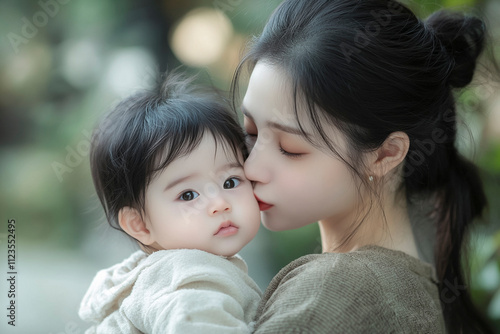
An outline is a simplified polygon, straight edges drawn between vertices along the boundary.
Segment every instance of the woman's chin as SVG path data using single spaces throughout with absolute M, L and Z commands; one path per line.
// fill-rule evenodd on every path
M 262 215 L 262 225 L 267 229 L 274 232 L 284 231 L 296 229 L 303 227 L 310 224 L 311 223 L 295 222 L 291 221 L 289 218 L 283 217 L 281 218 L 277 217 L 273 217 L 271 220 L 269 217 L 265 217 L 265 215 Z

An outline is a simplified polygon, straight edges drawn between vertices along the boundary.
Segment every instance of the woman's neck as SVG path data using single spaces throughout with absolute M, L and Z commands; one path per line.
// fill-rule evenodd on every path
M 399 200 L 397 195 L 380 203 L 374 200 L 369 211 L 359 215 L 353 213 L 342 218 L 334 217 L 319 221 L 320 232 L 323 252 L 350 252 L 367 245 L 376 245 L 390 249 L 402 251 L 414 257 L 419 258 L 418 253 L 407 210 L 406 200 Z M 365 218 L 359 223 L 363 217 Z

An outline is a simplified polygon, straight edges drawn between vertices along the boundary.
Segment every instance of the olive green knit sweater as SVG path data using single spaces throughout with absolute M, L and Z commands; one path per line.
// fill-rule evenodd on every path
M 281 270 L 271 282 L 257 311 L 255 333 L 309 333 L 313 334 L 352 333 L 445 333 L 445 327 L 441 309 L 436 277 L 432 266 L 402 252 L 375 246 L 365 246 L 356 251 L 347 253 L 330 253 L 307 255 L 294 261 Z

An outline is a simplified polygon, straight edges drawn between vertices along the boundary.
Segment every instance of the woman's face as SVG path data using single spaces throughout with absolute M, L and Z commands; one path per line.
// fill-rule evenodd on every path
M 294 112 L 292 89 L 288 78 L 280 72 L 278 67 L 259 62 L 253 70 L 247 91 L 242 104 L 242 110 L 244 114 L 244 127 L 249 136 L 250 155 L 245 163 L 244 167 L 247 178 L 255 182 L 254 192 L 259 201 L 264 226 L 275 231 L 295 229 L 320 220 L 326 222 L 336 224 L 350 219 L 356 207 L 357 191 L 353 178 L 346 164 L 342 161 L 327 148 L 313 146 L 301 134 Z M 346 151 L 346 143 L 341 134 L 332 126 L 325 126 L 325 131 L 341 154 Z M 322 141 L 318 139 L 317 130 L 311 125 L 299 100 L 298 107 L 300 121 L 305 131 L 309 133 L 315 141 L 324 145 Z

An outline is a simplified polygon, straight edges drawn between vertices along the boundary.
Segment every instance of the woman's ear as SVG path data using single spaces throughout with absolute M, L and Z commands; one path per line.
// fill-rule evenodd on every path
M 118 216 L 119 224 L 122 229 L 128 234 L 145 245 L 151 245 L 154 241 L 153 237 L 151 233 L 148 229 L 143 219 L 137 210 L 133 208 L 127 206 L 120 209 Z
M 398 131 L 390 134 L 379 148 L 373 152 L 372 159 L 371 158 L 369 169 L 373 175 L 378 178 L 383 177 L 393 170 L 403 162 L 408 152 L 410 143 L 408 135 L 404 132 Z

